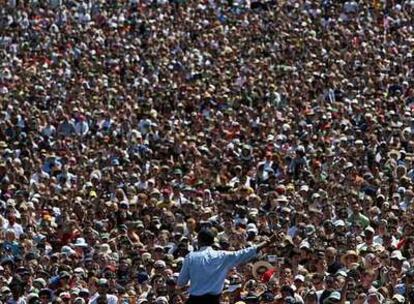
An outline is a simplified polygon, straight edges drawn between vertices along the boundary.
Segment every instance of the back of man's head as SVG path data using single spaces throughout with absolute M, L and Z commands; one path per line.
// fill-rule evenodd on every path
M 198 241 L 199 247 L 205 246 L 209 246 L 213 245 L 215 236 L 213 232 L 209 229 L 207 228 L 203 228 L 198 234 Z

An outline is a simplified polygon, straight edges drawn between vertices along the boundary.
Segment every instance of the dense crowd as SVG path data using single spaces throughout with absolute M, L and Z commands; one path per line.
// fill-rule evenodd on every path
M 0 7 L 0 303 L 15 304 L 55 303 L 92 304 L 174 304 L 186 302 L 187 288 L 178 288 L 176 282 L 185 254 L 197 249 L 197 231 L 206 226 L 216 231 L 215 248 L 235 251 L 278 234 L 279 242 L 258 258 L 231 271 L 226 281 L 221 303 L 357 303 L 414 303 L 414 186 L 414 0 L 283 0 L 277 1 L 203 0 L 7 0 Z

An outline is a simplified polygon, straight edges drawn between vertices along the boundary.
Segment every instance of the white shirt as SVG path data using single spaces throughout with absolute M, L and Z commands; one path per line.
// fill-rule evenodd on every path
M 118 303 L 118 299 L 115 295 L 107 294 L 107 300 L 108 304 L 116 304 Z M 89 302 L 89 304 L 96 304 L 97 302 L 98 297 L 100 296 L 99 293 L 95 293 L 91 298 Z
M 17 223 L 15 223 L 12 225 L 7 221 L 3 226 L 3 228 L 7 231 L 8 229 L 12 229 L 15 233 L 16 237 L 19 238 L 21 234 L 25 233 L 24 232 L 23 229 L 21 225 Z
M 208 294 L 217 295 L 221 293 L 224 285 L 224 282 L 230 269 L 240 264 L 248 261 L 257 256 L 257 246 L 247 248 L 237 251 L 217 251 L 209 247 L 202 247 L 199 251 L 190 253 L 185 257 L 181 271 L 177 281 L 178 286 L 184 286 L 190 281 L 190 287 L 189 291 L 190 295 L 197 296 Z

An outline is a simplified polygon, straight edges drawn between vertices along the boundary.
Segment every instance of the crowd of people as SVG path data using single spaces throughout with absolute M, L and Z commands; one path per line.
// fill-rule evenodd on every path
M 176 284 L 186 254 L 198 250 L 197 232 L 206 227 L 215 232 L 215 250 L 238 250 L 277 235 L 279 240 L 253 260 L 229 271 L 220 302 L 229 304 L 254 303 L 414 303 L 414 187 L 414 58 L 414 0 L 285 0 L 269 1 L 217 0 L 2 0 L 0 13 L 0 303 L 15 304 L 55 303 L 92 304 L 184 304 L 189 290 Z

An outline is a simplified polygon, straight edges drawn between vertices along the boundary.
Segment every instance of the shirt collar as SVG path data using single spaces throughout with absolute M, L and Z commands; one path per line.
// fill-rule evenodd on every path
M 212 248 L 211 246 L 204 246 L 200 247 L 199 251 L 204 251 L 209 249 L 213 249 Z

